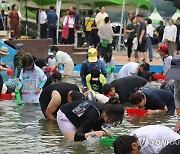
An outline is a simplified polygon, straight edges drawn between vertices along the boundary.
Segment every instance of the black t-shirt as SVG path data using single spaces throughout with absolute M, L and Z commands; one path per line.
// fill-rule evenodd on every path
M 129 35 L 128 39 L 132 39 L 133 40 L 135 36 L 135 34 L 136 34 L 139 27 L 138 23 L 137 25 L 130 24 L 128 25 L 127 25 L 126 29 L 129 30 L 133 30 L 134 28 L 134 32 L 129 33 Z
M 169 111 L 170 110 L 175 110 L 174 96 L 171 92 L 159 89 L 145 89 L 147 90 L 142 90 L 143 93 L 146 97 L 146 102 L 145 107 L 146 111 L 148 109 L 154 110 L 161 109 L 163 110 L 166 105 Z
M 127 102 L 129 101 L 129 97 L 132 93 L 136 92 L 139 88 L 143 87 L 147 82 L 148 81 L 138 76 L 130 76 L 128 77 L 122 78 L 112 81 L 111 84 L 115 86 L 116 92 L 118 93 L 120 102 L 123 103 Z
M 74 140 L 75 141 L 85 140 L 85 133 L 87 133 L 91 131 L 92 129 L 96 131 L 99 130 L 101 130 L 101 127 L 104 122 L 103 120 L 98 120 L 102 113 L 103 107 L 104 104 L 99 104 L 101 103 L 85 100 L 93 105 L 86 110 L 82 116 L 78 117 L 72 110 L 76 108 L 79 104 L 83 102 L 83 100 L 80 101 L 75 101 L 71 103 L 65 104 L 60 107 L 60 109 L 66 116 L 70 121 L 77 129 L 77 131 L 75 135 Z
M 51 95 L 54 90 L 56 90 L 60 93 L 61 97 L 61 105 L 67 103 L 67 98 L 68 92 L 72 90 L 75 91 L 79 91 L 79 89 L 77 85 L 68 83 L 56 83 L 49 85 L 44 89 L 43 90 L 41 94 L 39 99 L 40 103 L 41 109 L 45 117 L 46 117 L 45 115 L 46 109 L 51 99 Z M 54 114 L 55 118 L 57 114 L 57 112 L 59 109 L 58 107 L 56 111 Z
M 142 39 L 143 41 L 146 40 L 146 24 L 143 22 L 141 22 L 137 32 L 137 36 L 138 40 L 139 40 L 142 30 L 145 30 L 145 32 Z

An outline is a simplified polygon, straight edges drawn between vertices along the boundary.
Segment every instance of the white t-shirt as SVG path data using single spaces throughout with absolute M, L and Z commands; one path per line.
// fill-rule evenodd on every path
M 40 14 L 39 20 L 40 18 L 40 24 L 45 24 L 47 19 L 47 13 L 46 15 L 45 11 L 41 11 Z
M 64 63 L 68 62 L 72 60 L 70 56 L 65 52 L 61 51 L 58 51 L 56 55 L 56 56 L 57 63 L 66 64 Z
M 137 129 L 130 133 L 130 135 L 135 136 L 137 136 L 141 149 L 140 148 L 140 153 L 145 154 L 158 154 L 162 148 L 163 148 L 168 144 L 175 140 L 180 139 L 180 135 L 175 132 L 171 129 L 165 126 L 157 125 L 148 125 L 150 126 L 145 126 Z
M 74 17 L 66 16 L 63 21 L 63 26 L 65 26 L 67 22 L 67 20 L 68 20 L 69 28 L 74 28 L 75 20 L 75 18 Z M 69 18 L 69 21 L 68 19 Z
M 99 28 L 103 25 L 105 24 L 104 21 L 105 18 L 108 17 L 108 14 L 104 12 L 104 13 L 99 12 L 96 16 L 95 19 L 96 24 L 97 22 L 97 27 Z
M 138 71 L 139 64 L 134 62 L 130 62 L 130 63 L 125 64 L 120 70 L 118 74 L 118 79 L 120 78 L 129 77 L 127 76 L 137 75 Z
M 147 37 L 150 37 L 148 36 L 153 37 L 153 28 L 152 24 L 148 24 L 146 27 Z
M 38 94 L 35 93 L 37 88 L 39 87 L 41 82 L 47 80 L 47 78 L 43 71 L 38 67 L 35 64 L 35 67 L 33 71 L 27 71 L 23 72 L 23 68 L 21 71 L 20 76 L 21 83 L 23 84 L 22 91 L 22 97 L 23 103 L 39 103 L 39 98 L 42 91 Z
M 48 58 L 48 60 L 47 64 L 49 68 L 54 68 L 56 65 L 56 61 L 53 57 L 53 60 L 52 58 Z
M 164 63 L 163 68 L 163 74 L 165 75 L 169 69 L 170 69 L 171 65 L 172 56 L 167 56 L 169 57 L 164 58 L 163 63 Z
M 171 41 L 177 42 L 176 41 L 177 31 L 177 27 L 174 25 L 169 26 L 171 25 L 167 25 L 164 30 L 164 32 L 162 41 L 166 40 Z

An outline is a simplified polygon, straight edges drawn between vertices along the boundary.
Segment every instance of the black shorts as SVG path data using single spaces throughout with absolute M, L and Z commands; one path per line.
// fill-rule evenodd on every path
M 177 42 L 177 51 L 180 51 L 180 42 Z
M 143 40 L 141 44 L 140 45 L 138 41 L 138 44 L 137 51 L 142 52 L 146 52 L 146 40 Z

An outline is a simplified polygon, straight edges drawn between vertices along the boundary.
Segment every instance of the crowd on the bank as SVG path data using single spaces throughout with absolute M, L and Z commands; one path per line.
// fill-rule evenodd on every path
M 136 44 L 136 62 L 130 62 L 124 65 L 120 70 L 116 79 L 114 79 L 115 59 L 112 54 L 112 42 L 113 32 L 112 27 L 109 25 L 110 19 L 102 6 L 100 12 L 96 15 L 95 22 L 89 17 L 85 18 L 85 25 L 84 35 L 90 45 L 95 39 L 94 47 L 88 49 L 87 58 L 82 64 L 80 74 L 82 87 L 79 87 L 75 84 L 65 82 L 61 82 L 62 75 L 59 71 L 59 66 L 64 65 L 64 78 L 70 78 L 73 74 L 74 64 L 72 58 L 65 52 L 59 50 L 57 46 L 53 46 L 47 51 L 48 56 L 47 59 L 38 59 L 24 50 L 24 45 L 21 43 L 12 46 L 17 52 L 13 61 L 14 67 L 13 78 L 5 82 L 0 74 L 0 93 L 8 93 L 13 95 L 15 88 L 21 90 L 22 99 L 24 104 L 29 103 L 40 104 L 42 112 L 47 119 L 57 121 L 60 130 L 66 139 L 72 141 L 81 141 L 86 140 L 90 137 L 112 136 L 112 134 L 102 129 L 108 124 L 115 126 L 122 123 L 125 110 L 123 105 L 128 102 L 142 110 L 147 110 L 147 115 L 152 116 L 158 114 L 173 115 L 176 108 L 178 120 L 174 131 L 164 126 L 154 125 L 141 127 L 132 132 L 130 136 L 126 135 L 118 137 L 113 145 L 115 154 L 125 154 L 131 153 L 138 154 L 140 152 L 145 154 L 164 153 L 168 154 L 179 151 L 180 147 L 179 145 L 180 137 L 178 133 L 180 129 L 180 56 L 174 56 L 175 48 L 177 43 L 177 52 L 179 52 L 179 46 L 180 40 L 179 35 L 179 17 L 176 27 L 170 18 L 168 21 L 169 25 L 166 26 L 162 35 L 161 27 L 159 28 L 159 48 L 157 51 L 162 58 L 163 62 L 163 67 L 162 74 L 166 80 L 159 80 L 158 75 L 154 72 L 150 72 L 150 66 L 147 62 L 146 52 L 149 51 L 149 61 L 153 60 L 151 39 L 152 35 L 151 19 L 147 19 L 145 24 L 143 17 L 140 13 L 135 18 L 131 13 L 125 31 L 130 34 L 127 38 L 128 50 L 128 60 L 130 60 L 133 46 Z M 80 16 L 75 13 L 75 8 L 73 7 L 66 11 L 66 15 L 62 19 L 64 28 L 62 34 L 64 44 L 73 43 L 74 41 L 75 28 L 79 26 Z M 57 41 L 55 37 L 57 17 L 51 5 L 46 21 L 48 23 L 49 33 L 52 37 L 54 43 Z M 9 52 L 7 47 L 3 46 L 0 49 L 0 58 L 7 56 Z M 0 64 L 0 71 L 11 71 L 12 69 L 1 61 Z M 168 145 L 164 144 L 156 145 L 153 141 L 157 140 L 167 141 Z M 46 30 L 42 21 L 41 26 L 42 30 Z M 97 37 L 99 37 L 99 42 L 95 42 Z M 143 52 L 144 58 L 140 57 Z M 89 11 L 89 16 L 93 13 Z M 136 43 L 134 41 L 136 36 Z M 138 20 L 139 26 L 137 24 Z

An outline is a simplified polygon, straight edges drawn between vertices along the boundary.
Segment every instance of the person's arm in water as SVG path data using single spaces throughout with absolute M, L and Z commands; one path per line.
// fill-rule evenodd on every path
M 55 70 L 60 67 L 61 63 L 57 63 L 55 67 L 52 69 Z
M 165 105 L 164 109 L 151 110 L 147 110 L 149 111 L 145 114 L 149 115 L 152 115 L 166 113 L 168 110 L 167 105 L 166 107 Z
M 57 90 L 54 90 L 51 95 L 51 99 L 49 104 L 48 105 L 45 113 L 46 117 L 50 120 L 54 120 L 55 122 L 56 119 L 53 114 L 54 114 L 54 113 L 61 104 L 61 96 Z

